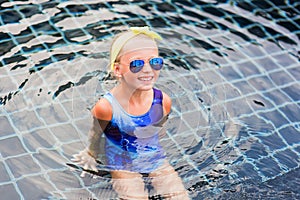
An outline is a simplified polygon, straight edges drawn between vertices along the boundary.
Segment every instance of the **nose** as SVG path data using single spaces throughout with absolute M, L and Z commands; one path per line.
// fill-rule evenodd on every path
M 150 66 L 149 62 L 145 62 L 144 66 L 143 66 L 142 70 L 144 73 L 151 72 L 152 71 L 151 64 Z

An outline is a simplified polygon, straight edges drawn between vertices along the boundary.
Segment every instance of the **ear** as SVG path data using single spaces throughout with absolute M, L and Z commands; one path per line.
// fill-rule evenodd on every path
M 114 66 L 114 74 L 117 78 L 121 78 L 122 76 L 120 68 L 120 64 L 119 63 L 115 63 Z

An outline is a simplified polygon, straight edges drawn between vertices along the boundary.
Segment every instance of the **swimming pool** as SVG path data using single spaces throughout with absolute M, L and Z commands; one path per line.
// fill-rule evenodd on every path
M 107 177 L 93 179 L 89 177 L 81 178 L 78 171 L 71 172 L 65 163 L 70 163 L 71 155 L 85 147 L 90 119 L 89 110 L 95 101 L 116 83 L 107 73 L 109 43 L 113 35 L 129 26 L 148 25 L 163 36 L 164 40 L 160 43 L 161 53 L 166 63 L 157 86 L 167 92 L 173 100 L 173 110 L 167 125 L 167 135 L 162 141 L 171 163 L 180 175 L 192 199 L 261 199 L 274 198 L 295 199 L 300 198 L 299 190 L 300 128 L 299 56 L 300 20 L 300 3 L 296 1 L 246 1 L 198 1 L 194 0 L 180 1 L 105 1 L 101 0 L 67 1 L 30 0 L 26 1 L 1 1 L 0 18 L 0 161 L 0 190 L 2 199 L 110 199 L 117 198 L 110 185 Z

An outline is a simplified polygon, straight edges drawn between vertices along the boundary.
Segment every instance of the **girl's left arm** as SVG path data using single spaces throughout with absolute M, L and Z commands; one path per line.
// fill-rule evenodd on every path
M 170 115 L 169 114 L 171 110 L 172 102 L 172 101 L 170 97 L 165 93 L 163 91 L 163 104 L 164 116 Z

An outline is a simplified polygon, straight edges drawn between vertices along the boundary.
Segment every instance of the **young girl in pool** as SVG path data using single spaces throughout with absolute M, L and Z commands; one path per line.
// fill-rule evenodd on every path
M 177 173 L 171 165 L 166 161 L 165 154 L 159 142 L 160 137 L 163 135 L 163 124 L 166 120 L 171 108 L 171 101 L 170 97 L 159 89 L 154 88 L 154 84 L 158 78 L 160 70 L 163 66 L 163 59 L 159 56 L 158 49 L 155 39 L 162 39 L 158 34 L 152 31 L 147 27 L 133 27 L 129 30 L 117 35 L 113 41 L 110 52 L 110 57 L 111 69 L 119 83 L 115 87 L 96 103 L 92 110 L 92 114 L 94 118 L 93 126 L 90 132 L 90 144 L 88 148 L 75 155 L 73 160 L 79 164 L 83 165 L 83 169 L 90 169 L 97 171 L 96 164 L 96 159 L 99 159 L 100 146 L 101 137 L 105 139 L 105 154 L 104 158 L 100 159 L 105 165 L 109 167 L 112 178 L 113 187 L 121 199 L 148 199 L 148 193 L 145 189 L 143 178 L 145 176 L 149 177 L 156 193 L 168 199 L 189 199 L 186 191 Z

